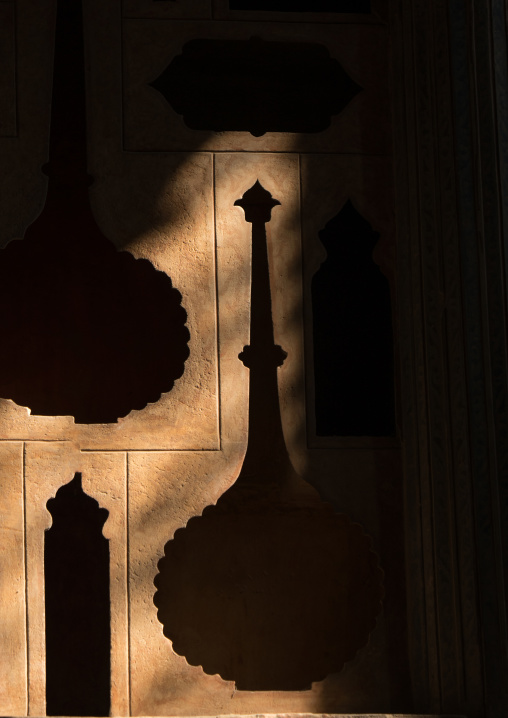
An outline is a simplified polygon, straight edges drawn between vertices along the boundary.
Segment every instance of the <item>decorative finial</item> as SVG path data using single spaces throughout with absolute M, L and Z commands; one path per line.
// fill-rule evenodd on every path
M 252 223 L 256 221 L 265 223 L 270 221 L 272 208 L 282 203 L 272 197 L 271 193 L 264 189 L 257 179 L 255 184 L 248 190 L 244 194 L 241 199 L 236 200 L 234 203 L 235 206 L 240 206 L 245 212 L 245 218 L 246 222 Z

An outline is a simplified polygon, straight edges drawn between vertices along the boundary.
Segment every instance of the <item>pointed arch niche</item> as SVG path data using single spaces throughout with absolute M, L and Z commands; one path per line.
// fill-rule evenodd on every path
M 110 513 L 83 491 L 81 473 L 76 473 L 73 479 L 58 490 L 55 497 L 47 501 L 47 508 L 53 519 L 53 525 L 45 532 L 44 553 L 46 657 L 46 715 L 107 716 L 110 712 L 110 676 L 111 670 L 110 647 L 111 640 L 110 610 L 109 542 L 101 531 Z
M 47 629 L 45 617 L 50 593 L 58 608 L 61 600 L 69 601 L 71 597 L 73 571 L 78 568 L 79 561 L 73 547 L 82 535 L 85 548 L 89 533 L 108 557 L 109 577 L 108 601 L 110 641 L 109 647 L 110 671 L 107 676 L 111 715 L 129 715 L 128 691 L 127 574 L 126 551 L 127 519 L 126 510 L 127 501 L 126 490 L 127 456 L 122 452 L 82 452 L 74 442 L 49 442 L 26 442 L 23 452 L 24 474 L 24 503 L 26 515 L 26 586 L 29 690 L 28 699 L 28 714 L 42 716 L 55 712 L 49 699 L 52 668 L 46 658 L 52 648 L 46 642 L 51 629 Z M 75 564 L 56 587 L 50 585 L 57 572 L 49 576 L 47 570 L 49 546 L 48 538 L 53 536 L 59 552 L 62 544 L 68 543 L 70 558 L 74 557 Z M 85 521 L 86 512 L 76 520 L 69 500 L 73 490 L 77 491 L 76 505 L 88 504 L 90 521 Z M 105 570 L 100 575 L 93 560 L 82 564 L 80 571 L 84 576 L 86 565 L 91 566 L 90 576 L 101 575 L 102 587 L 108 580 Z M 87 595 L 94 592 L 95 579 L 83 585 Z M 76 474 L 81 474 L 81 493 L 77 485 Z M 79 704 L 80 715 L 86 715 L 86 706 Z M 87 618 L 78 613 L 78 622 Z M 67 540 L 67 530 L 75 533 Z M 104 650 L 103 667 L 106 660 Z
M 380 236 L 348 199 L 340 210 L 319 233 L 319 239 L 328 254 L 313 277 L 311 284 L 315 427 L 317 436 L 393 436 L 395 429 L 394 398 L 394 361 L 392 315 L 389 282 L 372 256 Z
M 400 449 L 400 369 L 398 361 L 397 244 L 394 216 L 393 170 L 389 159 L 384 157 L 328 156 L 315 154 L 302 158 L 302 263 L 305 358 L 305 402 L 306 444 L 316 458 L 324 450 L 330 450 L 330 462 L 335 463 L 337 449 Z

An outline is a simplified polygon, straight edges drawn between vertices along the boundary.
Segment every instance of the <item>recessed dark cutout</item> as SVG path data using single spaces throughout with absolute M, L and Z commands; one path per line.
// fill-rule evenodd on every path
M 177 113 L 183 115 L 184 122 L 190 129 L 212 131 L 247 131 L 258 137 L 268 131 L 310 133 L 321 132 L 329 127 L 333 115 L 339 114 L 361 89 L 346 73 L 336 59 L 330 58 L 327 48 L 315 43 L 275 42 L 252 38 L 248 41 L 235 41 L 195 39 L 185 44 L 181 55 L 177 56 L 151 85 L 161 93 Z
M 163 392 L 171 390 L 175 380 L 182 375 L 188 352 L 189 333 L 185 326 L 186 314 L 181 305 L 181 294 L 173 288 L 169 277 L 158 271 L 146 260 L 137 260 L 127 252 L 118 252 L 99 232 L 86 206 L 70 201 L 66 209 L 58 205 L 47 209 L 27 232 L 24 240 L 10 243 L 0 254 L 0 320 L 4 341 L 0 361 L 0 395 L 30 409 L 34 415 L 72 415 L 79 423 L 108 423 L 158 400 Z
M 277 369 L 287 357 L 284 351 L 274 343 L 265 226 L 277 201 L 257 182 L 236 204 L 244 208 L 246 221 L 252 222 L 251 343 L 239 356 L 250 370 L 248 450 L 238 479 L 214 506 L 206 508 L 201 517 L 194 517 L 166 544 L 155 583 L 157 589 L 154 600 L 165 635 L 172 641 L 174 650 L 185 657 L 190 664 L 203 666 L 205 672 L 234 681 L 239 690 L 303 690 L 344 666 L 367 641 L 381 607 L 383 573 L 362 529 L 321 501 L 313 489 L 295 474 L 285 448 L 278 398 Z
M 318 12 L 351 13 L 366 14 L 371 13 L 370 0 L 229 0 L 229 8 L 233 10 L 251 11 L 298 12 Z
M 388 281 L 372 258 L 372 253 L 379 236 L 348 201 L 336 217 L 331 220 L 318 235 L 327 251 L 327 257 L 312 280 L 314 363 L 316 430 L 318 436 L 391 436 L 395 433 L 393 340 L 391 302 Z
M 72 415 L 79 423 L 108 423 L 158 400 L 163 392 L 168 392 L 183 372 L 188 353 L 189 332 L 185 326 L 186 313 L 181 304 L 181 296 L 167 275 L 155 269 L 147 260 L 135 258 L 127 252 L 118 252 L 102 234 L 91 213 L 88 190 L 91 180 L 86 171 L 86 131 L 81 2 L 58 2 L 50 143 L 50 160 L 45 169 L 50 178 L 44 211 L 27 231 L 23 240 L 12 242 L 0 253 L 0 324 L 2 328 L 3 349 L 0 355 L 0 396 L 30 408 L 34 415 Z
M 46 503 L 53 520 L 51 528 L 45 532 L 44 553 L 46 656 L 46 693 L 47 715 L 60 716 L 108 716 L 110 711 L 110 615 L 109 542 L 101 533 L 109 511 L 99 507 L 97 502 L 83 492 L 80 474 L 76 474 L 73 480 L 59 489 L 55 497 Z

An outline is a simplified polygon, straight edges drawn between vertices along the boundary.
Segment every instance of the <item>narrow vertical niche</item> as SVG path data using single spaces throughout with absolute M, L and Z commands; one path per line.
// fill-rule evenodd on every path
M 45 566 L 46 692 L 47 716 L 108 716 L 110 711 L 110 627 L 109 542 L 101 533 L 109 512 L 83 491 L 79 472 L 70 482 L 59 489 L 55 497 L 46 503 L 53 520 L 51 528 L 45 532 L 44 558 Z
M 327 252 L 327 257 L 312 280 L 313 333 L 316 431 L 318 436 L 393 436 L 395 432 L 393 336 L 391 304 L 388 281 L 371 256 L 379 236 L 348 200 L 343 209 L 319 232 L 319 237 Z

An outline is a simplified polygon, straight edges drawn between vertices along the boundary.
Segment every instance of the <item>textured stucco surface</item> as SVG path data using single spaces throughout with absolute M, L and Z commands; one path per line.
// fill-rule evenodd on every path
M 392 282 L 394 253 L 387 77 L 386 28 L 375 17 L 332 23 L 313 17 L 242 22 L 221 3 L 169 3 L 88 0 L 85 4 L 88 116 L 88 170 L 95 180 L 90 190 L 91 208 L 101 232 L 118 248 L 144 258 L 170 276 L 186 310 L 190 353 L 182 376 L 160 400 L 111 424 L 76 424 L 70 416 L 36 416 L 6 397 L 0 399 L 0 601 L 8 610 L 0 626 L 0 713 L 7 715 L 45 715 L 44 532 L 52 524 L 46 501 L 81 471 L 84 491 L 110 512 L 103 534 L 109 540 L 111 620 L 111 715 L 250 715 L 307 716 L 340 709 L 357 712 L 389 702 L 401 655 L 390 661 L 390 630 L 399 630 L 395 612 L 380 615 L 367 647 L 341 671 L 303 691 L 245 691 L 177 655 L 162 630 L 153 601 L 158 562 L 174 532 L 218 499 L 237 479 L 248 444 L 249 372 L 237 356 L 249 342 L 252 226 L 235 202 L 258 180 L 279 203 L 266 227 L 274 339 L 289 355 L 278 371 L 278 396 L 285 444 L 293 469 L 337 509 L 362 525 L 383 565 L 390 561 L 389 522 L 383 512 L 400 486 L 400 457 L 396 440 L 317 440 L 313 429 L 311 327 L 308 286 L 325 253 L 316 235 L 350 197 L 381 236 L 376 260 Z M 272 41 L 320 42 L 364 90 L 333 120 L 328 130 L 315 135 L 193 132 L 149 84 L 191 38 L 248 39 L 255 34 Z M 17 11 L 17 124 L 11 137 L 12 107 L 1 115 L 0 147 L 9 181 L 0 197 L 0 246 L 21 237 L 45 204 L 46 180 L 39 170 L 47 158 L 54 3 L 19 0 Z M 393 585 L 397 583 L 400 567 L 395 560 Z M 0 9 L 9 18 L 9 2 Z

